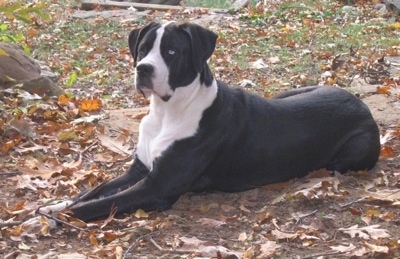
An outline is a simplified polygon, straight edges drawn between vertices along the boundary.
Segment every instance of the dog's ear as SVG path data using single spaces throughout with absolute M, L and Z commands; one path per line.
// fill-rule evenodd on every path
M 129 48 L 134 61 L 134 67 L 136 67 L 137 61 L 138 51 L 138 47 L 145 34 L 151 29 L 159 25 L 158 23 L 152 22 L 144 27 L 132 30 L 129 35 L 128 42 Z
M 184 23 L 179 26 L 189 35 L 191 41 L 192 51 L 192 56 L 193 64 L 197 72 L 201 73 L 204 70 L 206 62 L 212 54 L 215 48 L 216 42 L 218 35 L 213 32 L 198 25 L 190 23 Z

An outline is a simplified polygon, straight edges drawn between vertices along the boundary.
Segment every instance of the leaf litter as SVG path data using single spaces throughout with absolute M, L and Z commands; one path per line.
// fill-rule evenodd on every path
M 398 225 L 400 199 L 398 193 L 400 185 L 399 158 L 400 142 L 399 125 L 382 125 L 383 146 L 381 159 L 375 174 L 356 171 L 343 176 L 321 171 L 312 173 L 306 178 L 268 186 L 237 194 L 183 195 L 170 211 L 163 212 L 145 212 L 141 210 L 121 218 L 115 218 L 112 212 L 106 220 L 87 223 L 62 215 L 56 215 L 69 224 L 52 230 L 50 219 L 39 215 L 39 225 L 34 230 L 19 223 L 37 216 L 35 212 L 39 207 L 53 201 L 65 199 L 123 173 L 130 166 L 138 128 L 117 127 L 106 120 L 111 119 L 114 108 L 143 107 L 148 102 L 133 92 L 129 51 L 125 42 L 120 47 L 117 40 L 125 38 L 134 23 L 120 23 L 99 18 L 92 22 L 76 21 L 77 25 L 85 28 L 85 35 L 76 48 L 69 51 L 70 40 L 63 37 L 71 32 L 64 18 L 56 21 L 54 33 L 45 28 L 30 26 L 30 33 L 41 33 L 40 37 L 28 37 L 26 43 L 43 51 L 37 56 L 59 71 L 60 81 L 65 82 L 71 95 L 54 98 L 44 98 L 19 89 L 0 89 L 1 113 L 0 121 L 1 179 L 0 219 L 1 233 L 0 247 L 4 256 L 16 258 L 56 256 L 60 258 L 155 258 L 159 257 L 190 258 L 200 257 L 227 258 L 316 257 L 355 258 L 379 256 L 388 258 L 399 256 L 400 232 Z M 242 82 L 242 87 L 268 97 L 275 92 L 296 86 L 319 83 L 346 86 L 357 76 L 377 85 L 375 94 L 399 99 L 398 80 L 387 73 L 385 56 L 399 56 L 399 43 L 380 49 L 357 43 L 351 34 L 337 35 L 327 24 L 340 24 L 344 28 L 355 24 L 387 19 L 371 12 L 372 6 L 365 1 L 357 1 L 362 16 L 341 15 L 339 5 L 333 1 L 325 2 L 316 1 L 315 6 L 309 9 L 281 1 L 271 1 L 245 10 L 237 14 L 227 15 L 210 25 L 220 33 L 218 47 L 211 61 L 216 77 L 229 83 Z M 332 33 L 328 37 L 342 37 L 360 47 L 342 48 L 334 43 L 314 43 L 313 38 L 321 29 Z M 193 20 L 208 13 L 154 12 L 144 19 L 178 19 Z M 74 10 L 54 4 L 51 11 L 65 18 Z M 109 25 L 112 30 L 107 38 L 93 28 L 102 23 Z M 385 30 L 388 38 L 398 35 L 396 24 L 389 22 Z M 146 113 L 137 109 L 129 118 L 137 124 Z M 308 60 L 315 64 L 302 69 L 296 65 Z M 373 38 L 376 27 L 367 25 L 367 30 Z M 302 31 L 304 40 L 296 37 L 296 31 Z M 60 50 L 55 54 L 48 46 Z M 76 26 L 75 34 L 83 33 Z M 330 10 L 340 15 L 333 15 L 325 10 Z M 293 56 L 283 55 L 288 50 Z M 260 43 L 258 49 L 251 46 Z

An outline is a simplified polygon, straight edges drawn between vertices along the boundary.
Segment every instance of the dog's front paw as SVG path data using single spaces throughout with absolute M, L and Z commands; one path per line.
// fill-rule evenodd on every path
M 32 218 L 31 218 L 23 222 L 22 222 L 20 226 L 24 229 L 25 229 L 29 232 L 38 232 L 42 230 L 44 228 L 53 229 L 57 227 L 57 222 L 54 220 L 46 218 L 43 216 L 37 216 Z
M 39 231 L 45 227 L 51 229 L 56 228 L 58 224 L 57 223 L 56 221 L 52 219 L 45 216 L 44 215 L 44 214 L 48 214 L 50 215 L 61 211 L 71 205 L 73 201 L 69 200 L 65 200 L 67 201 L 62 201 L 57 203 L 41 207 L 37 210 L 35 214 L 37 215 L 38 214 L 42 216 L 36 216 L 25 221 L 21 223 L 21 226 L 26 229 L 30 232 L 35 232 Z

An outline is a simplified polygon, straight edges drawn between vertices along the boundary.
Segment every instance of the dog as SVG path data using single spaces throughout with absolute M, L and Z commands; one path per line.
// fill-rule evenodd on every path
M 137 91 L 150 100 L 150 111 L 141 121 L 134 162 L 126 173 L 101 186 L 89 197 L 85 197 L 68 209 L 73 216 L 85 221 L 107 217 L 113 208 L 120 214 L 133 212 L 138 209 L 163 211 L 170 208 L 181 195 L 188 192 L 239 192 L 265 185 L 305 176 L 310 172 L 321 168 L 342 173 L 350 171 L 369 170 L 375 166 L 380 152 L 379 130 L 367 106 L 346 90 L 328 86 L 311 86 L 285 92 L 270 99 L 266 99 L 228 86 L 214 78 L 207 63 L 216 46 L 217 34 L 196 24 L 170 22 L 165 24 L 153 23 L 131 31 L 128 42 L 135 69 L 135 86 Z

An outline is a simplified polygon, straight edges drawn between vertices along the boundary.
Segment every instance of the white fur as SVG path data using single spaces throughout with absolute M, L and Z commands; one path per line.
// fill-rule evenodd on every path
M 150 97 L 150 111 L 148 115 L 143 118 L 139 128 L 139 137 L 136 154 L 148 169 L 152 170 L 154 160 L 158 157 L 174 142 L 194 135 L 198 128 L 204 110 L 211 106 L 217 95 L 217 84 L 215 79 L 210 87 L 200 84 L 200 75 L 198 75 L 192 83 L 186 86 L 176 88 L 174 92 L 168 83 L 169 70 L 161 55 L 160 48 L 161 39 L 164 32 L 165 25 L 157 30 L 157 37 L 151 51 L 139 63 L 145 63 L 152 64 L 155 68 L 155 76 L 153 80 L 154 91 Z M 163 101 L 160 97 L 171 94 L 171 98 L 167 101 Z
M 152 95 L 150 101 L 150 111 L 148 115 L 143 118 L 139 128 L 139 138 L 136 153 L 138 157 L 146 166 L 150 170 L 152 170 L 153 161 L 158 157 L 174 142 L 194 135 L 198 128 L 204 110 L 211 106 L 217 95 L 217 82 L 214 80 L 211 86 L 207 87 L 204 85 L 200 85 L 199 76 L 189 85 L 177 88 L 171 98 L 168 102 L 161 100 L 159 96 Z
M 74 202 L 71 200 L 64 200 L 66 201 L 61 201 L 51 205 L 44 206 L 39 209 L 39 211 L 48 214 L 53 214 L 61 211 L 66 208 Z M 21 223 L 22 226 L 26 226 L 30 229 L 40 229 L 42 226 L 42 222 L 40 219 L 41 215 L 36 217 L 30 218 L 30 219 Z M 50 219 L 48 219 L 48 223 L 50 224 L 50 228 L 54 228 L 58 225 L 57 224 L 54 220 Z

